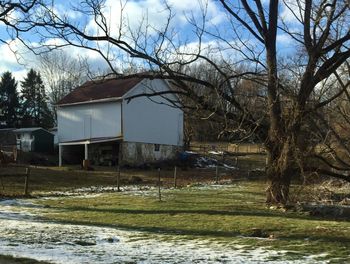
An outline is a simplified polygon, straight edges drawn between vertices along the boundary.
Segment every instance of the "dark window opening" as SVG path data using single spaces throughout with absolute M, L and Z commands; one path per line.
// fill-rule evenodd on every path
M 154 151 L 160 151 L 160 144 L 154 144 Z

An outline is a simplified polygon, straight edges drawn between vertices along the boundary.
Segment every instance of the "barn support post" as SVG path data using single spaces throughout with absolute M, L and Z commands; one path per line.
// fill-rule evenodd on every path
M 88 160 L 88 144 L 85 144 L 85 150 L 84 159 L 87 160 Z
M 59 144 L 59 167 L 63 166 L 62 165 L 62 150 L 63 146 Z

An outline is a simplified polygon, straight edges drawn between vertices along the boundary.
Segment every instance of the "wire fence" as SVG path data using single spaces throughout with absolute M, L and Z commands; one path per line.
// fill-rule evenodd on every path
M 189 150 L 195 152 L 201 153 L 220 152 L 225 152 L 235 154 L 261 154 L 265 153 L 265 149 L 263 145 L 264 144 L 246 143 L 240 143 L 236 144 L 228 143 L 205 143 L 193 142 L 190 146 Z

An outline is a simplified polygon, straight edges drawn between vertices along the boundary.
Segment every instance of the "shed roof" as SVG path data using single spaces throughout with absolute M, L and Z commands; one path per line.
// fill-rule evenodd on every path
M 132 77 L 134 78 L 122 79 L 108 79 L 96 81 L 89 81 L 78 87 L 59 101 L 56 105 L 63 105 L 70 104 L 87 102 L 104 99 L 115 98 L 119 98 L 123 96 L 140 82 L 144 78 L 138 77 Z
M 1 127 L 0 132 L 8 132 L 16 130 L 16 128 L 2 128 Z
M 45 129 L 41 127 L 30 127 L 28 128 L 22 128 L 16 129 L 12 132 L 17 133 L 33 132 L 38 130 L 42 130 L 46 131 L 46 132 L 51 134 L 50 132 Z

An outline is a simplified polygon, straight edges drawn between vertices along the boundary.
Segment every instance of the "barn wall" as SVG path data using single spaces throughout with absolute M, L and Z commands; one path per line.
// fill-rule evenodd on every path
M 121 102 L 106 102 L 102 103 L 93 103 L 71 106 L 57 107 L 58 141 L 61 142 L 102 137 L 116 137 L 121 135 Z
M 133 99 L 129 102 L 123 100 L 123 128 L 124 140 L 128 142 L 138 142 L 158 144 L 181 146 L 183 145 L 183 113 L 180 109 L 171 107 L 164 104 L 170 104 L 167 100 L 159 96 L 155 96 L 153 97 L 141 97 Z M 150 81 L 146 79 L 124 97 L 127 97 L 143 93 L 151 93 L 155 91 L 167 91 L 169 89 L 165 81 L 157 79 Z M 166 95 L 170 97 L 174 95 Z
M 131 142 L 124 142 L 120 144 L 120 165 L 130 165 L 135 166 L 142 165 L 146 163 L 152 163 L 167 160 L 176 159 L 178 153 L 182 148 L 177 146 L 171 145 L 159 145 L 159 151 L 156 151 L 156 144 L 143 143 Z

